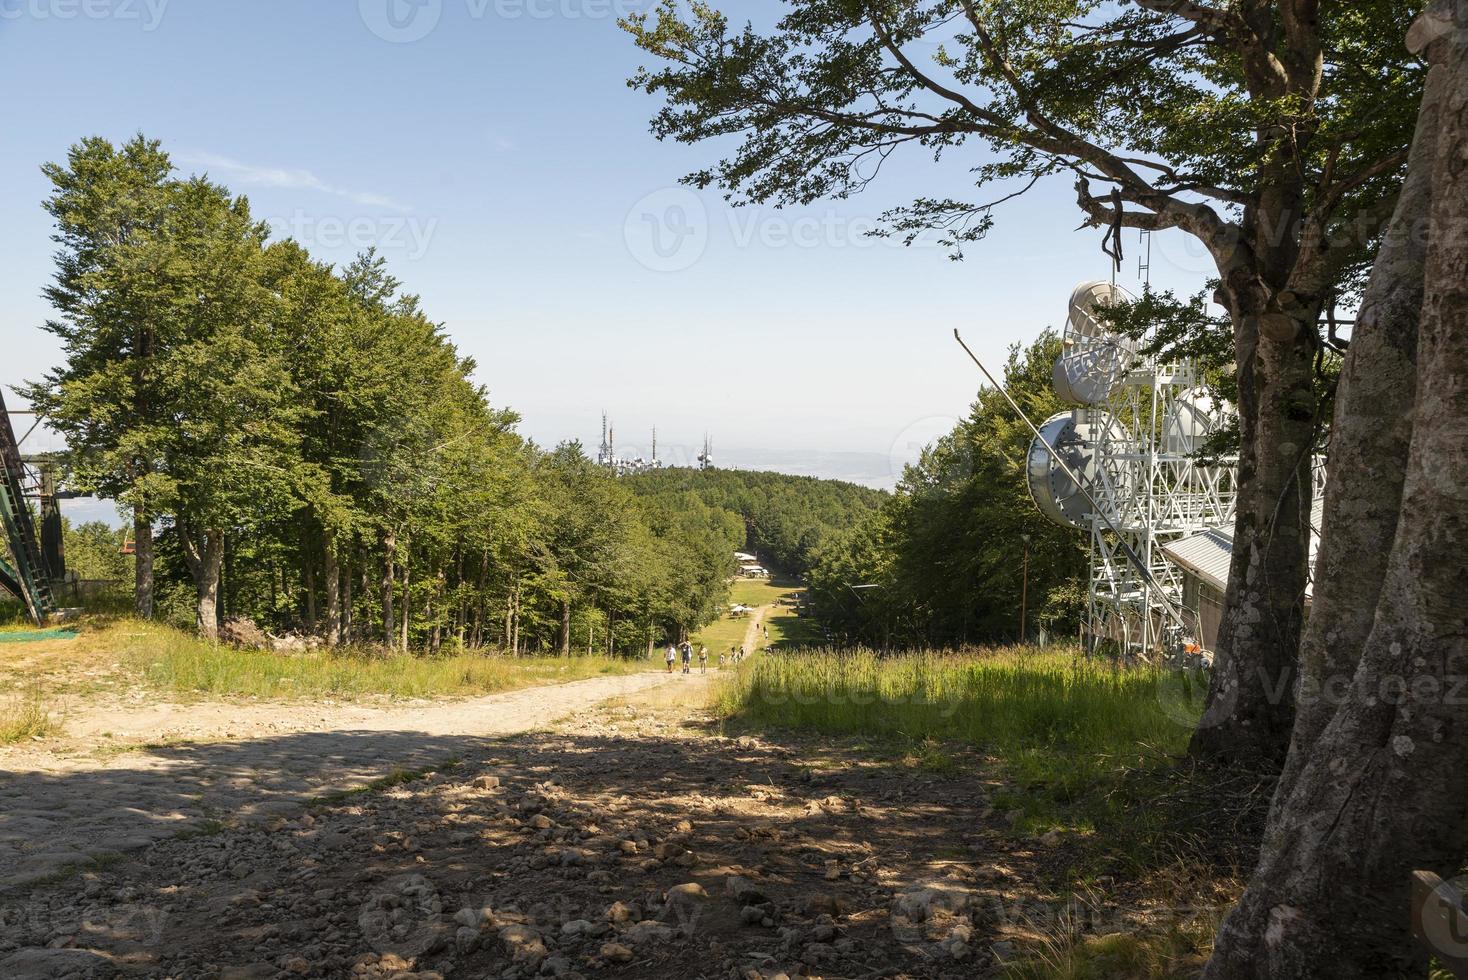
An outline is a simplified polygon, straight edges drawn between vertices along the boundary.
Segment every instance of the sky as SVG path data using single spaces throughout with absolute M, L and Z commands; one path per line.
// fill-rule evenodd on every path
M 38 377 L 60 357 L 41 291 L 54 270 L 42 163 L 64 159 L 68 146 L 88 134 L 121 141 L 139 132 L 160 140 L 183 173 L 204 173 L 250 199 L 254 212 L 325 260 L 342 263 L 372 245 L 477 366 L 493 402 L 521 413 L 521 432 L 545 445 L 578 438 L 595 454 L 603 410 L 612 415 L 620 449 L 645 452 L 654 424 L 664 460 L 687 463 L 710 434 L 718 463 L 850 479 L 889 488 L 920 449 L 966 413 L 982 378 L 951 337 L 955 327 L 992 367 L 1008 348 L 1064 321 L 1067 297 L 1078 282 L 1110 276 L 1097 229 L 1082 229 L 1070 181 L 1058 177 L 1000 209 L 996 228 L 957 263 L 936 243 L 905 247 L 865 236 L 883 210 L 925 196 L 966 195 L 967 169 L 983 157 L 899 154 L 861 196 L 799 209 L 731 208 L 717 191 L 694 192 L 678 180 L 730 147 L 660 143 L 647 130 L 658 101 L 624 84 L 648 59 L 616 24 L 618 16 L 649 8 L 645 0 L 0 0 L 0 81 L 11 94 L 0 110 L 0 210 L 7 232 L 0 236 L 0 386 Z M 1210 265 L 1188 238 L 1164 232 L 1153 241 L 1152 285 L 1192 293 L 1201 287 Z M 782 8 L 769 0 L 723 0 L 733 14 L 767 26 Z M 1119 282 L 1138 287 L 1135 231 Z M 49 448 L 43 433 L 26 448 Z

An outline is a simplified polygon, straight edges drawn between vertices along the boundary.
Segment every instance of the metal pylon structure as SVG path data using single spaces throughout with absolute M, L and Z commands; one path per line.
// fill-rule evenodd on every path
M 1032 497 L 1043 514 L 1056 523 L 1088 532 L 1091 556 L 1083 637 L 1089 652 L 1109 644 L 1124 655 L 1146 654 L 1163 646 L 1164 631 L 1170 627 L 1196 628 L 1184 620 L 1181 571 L 1162 554 L 1162 544 L 1184 536 L 1232 524 L 1236 500 L 1234 459 L 1201 459 L 1206 440 L 1233 410 L 1213 400 L 1191 362 L 1166 363 L 1140 355 L 1138 341 L 1112 332 L 1100 310 L 1132 298 L 1113 283 L 1082 283 L 1072 296 L 1063 349 L 1053 371 L 1054 388 L 1063 400 L 1076 406 L 1039 425 L 1027 459 L 1027 476 Z
M 1103 412 L 1107 423 L 1093 427 L 1099 436 L 1095 450 L 1098 478 L 1090 490 L 1101 512 L 1088 515 L 1091 560 L 1087 596 L 1086 643 L 1091 650 L 1109 642 L 1130 655 L 1159 649 L 1170 620 L 1183 609 L 1181 569 L 1162 554 L 1162 544 L 1208 529 L 1232 525 L 1236 500 L 1234 460 L 1198 458 L 1204 442 L 1226 413 L 1227 406 L 1213 405 L 1193 364 L 1140 359 L 1112 387 L 1103 407 L 1073 409 L 1077 413 Z
M 56 608 L 50 586 L 51 576 L 42 557 L 35 526 L 27 501 L 30 480 L 2 395 L 0 395 L 0 461 L 3 465 L 3 477 L 0 481 L 0 524 L 3 524 L 9 549 L 9 560 L 0 555 L 0 585 L 21 600 L 33 622 L 42 625 Z

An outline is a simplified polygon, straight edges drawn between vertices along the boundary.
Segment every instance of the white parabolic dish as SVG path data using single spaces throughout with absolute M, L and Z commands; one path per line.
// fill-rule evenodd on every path
M 1135 297 L 1123 288 L 1104 281 L 1082 283 L 1074 291 L 1069 303 L 1067 324 L 1063 335 L 1063 349 L 1053 368 L 1052 379 L 1054 390 L 1064 401 L 1085 405 L 1100 405 L 1106 402 L 1113 387 L 1130 369 L 1136 357 L 1136 340 L 1112 332 L 1096 315 L 1097 309 L 1117 302 L 1135 302 Z
M 1082 489 L 1095 495 L 1102 479 L 1099 447 L 1115 423 L 1107 413 L 1096 411 L 1081 413 L 1067 411 L 1053 416 L 1039 427 L 1040 436 L 1032 440 L 1027 456 L 1027 483 L 1030 494 L 1040 512 L 1057 525 L 1069 528 L 1086 528 L 1093 508 Z M 1057 455 L 1083 485 L 1077 485 L 1056 460 Z

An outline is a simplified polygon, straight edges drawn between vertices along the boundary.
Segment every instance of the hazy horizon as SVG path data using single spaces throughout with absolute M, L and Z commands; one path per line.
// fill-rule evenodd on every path
M 729 148 L 658 143 L 647 131 L 658 102 L 625 87 L 625 79 L 648 60 L 616 25 L 616 16 L 650 7 L 630 0 L 426 0 L 304 5 L 275 0 L 101 0 L 67 9 L 52 0 L 32 0 L 0 11 L 0 77 L 28 96 L 5 105 L 8 138 L 0 148 L 0 203 L 11 224 L 0 245 L 0 321 L 8 355 L 0 376 L 7 390 L 57 364 L 60 348 L 40 327 L 50 313 L 40 293 L 53 271 L 50 219 L 40 206 L 51 190 L 39 167 L 88 134 L 122 141 L 139 132 L 162 141 L 182 173 L 204 173 L 250 199 L 256 215 L 334 264 L 372 246 L 477 367 L 492 403 L 520 413 L 522 433 L 544 445 L 577 438 L 595 455 L 602 411 L 612 414 L 622 446 L 646 445 L 656 424 L 664 457 L 713 437 L 719 462 L 890 485 L 923 444 L 967 414 L 982 378 L 951 338 L 956 326 L 991 367 L 1048 325 L 1060 325 L 1074 284 L 1111 275 L 1098 229 L 1082 230 L 1070 180 L 1054 178 L 998 211 L 996 228 L 957 262 L 930 240 L 908 247 L 867 236 L 884 210 L 923 195 L 994 199 L 1010 188 L 971 191 L 966 168 L 986 157 L 975 148 L 935 164 L 922 153 L 895 154 L 876 183 L 859 197 L 800 208 L 730 207 L 718 192 L 693 192 L 678 181 Z M 1210 264 L 1175 231 L 1154 238 L 1151 281 L 1189 294 L 1201 288 Z M 1129 233 L 1121 283 L 1138 287 L 1137 236 Z M 740 5 L 740 14 L 767 24 L 780 5 L 763 0 Z

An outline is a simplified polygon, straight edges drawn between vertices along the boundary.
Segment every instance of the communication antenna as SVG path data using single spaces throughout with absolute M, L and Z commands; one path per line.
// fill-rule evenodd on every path
M 1124 554 L 1145 582 L 1152 582 L 1151 571 L 1126 540 L 1124 535 L 1097 501 L 1092 492 L 1093 479 L 1088 479 L 1074 468 L 1066 457 L 1029 418 L 1007 391 L 994 377 L 963 340 L 959 331 L 955 328 L 954 335 L 959 344 L 1010 406 L 1031 431 L 1037 442 L 1049 452 L 1053 465 L 1063 473 L 1077 493 L 1082 495 L 1091 508 L 1091 514 L 1102 522 L 1116 537 Z M 1179 626 L 1187 628 L 1181 613 L 1166 595 L 1159 590 L 1158 597 L 1164 610 Z
M 1052 370 L 1053 385 L 1058 395 L 1067 402 L 1083 405 L 1104 405 L 1115 387 L 1131 368 L 1136 359 L 1137 341 L 1113 331 L 1099 314 L 1109 306 L 1135 302 L 1135 297 L 1123 288 L 1103 281 L 1081 283 L 1070 297 L 1067 321 L 1062 335 L 1062 353 Z
M 3 526 L 14 567 L 0 557 L 0 585 L 23 602 L 29 617 L 35 624 L 42 626 L 56 607 L 51 589 L 51 577 L 26 499 L 29 477 L 2 395 L 0 395 L 0 472 L 0 522 Z M 53 507 L 56 496 L 53 485 L 51 497 Z M 56 518 L 56 531 L 60 529 L 59 512 Z M 59 535 L 57 535 L 57 553 L 59 557 Z

